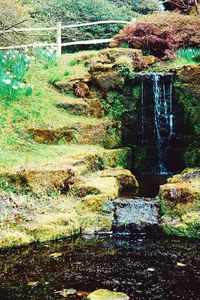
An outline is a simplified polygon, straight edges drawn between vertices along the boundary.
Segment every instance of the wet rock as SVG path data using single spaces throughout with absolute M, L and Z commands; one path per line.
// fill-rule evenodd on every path
M 115 209 L 114 215 L 113 232 L 117 234 L 122 233 L 136 234 L 140 233 L 155 234 L 160 233 L 159 210 L 159 206 L 155 199 L 145 198 L 137 198 L 133 199 L 129 199 L 125 200 L 121 199 L 114 201 Z
M 126 294 L 118 292 L 113 292 L 108 290 L 102 289 L 95 291 L 88 295 L 87 299 L 90 300 L 129 300 L 130 298 Z

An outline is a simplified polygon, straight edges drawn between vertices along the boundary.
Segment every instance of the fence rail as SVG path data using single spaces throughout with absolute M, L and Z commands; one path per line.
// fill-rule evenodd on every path
M 0 31 L 0 34 L 13 33 L 40 31 L 56 31 L 56 43 L 40 43 L 21 45 L 17 45 L 5 47 L 0 47 L 0 50 L 19 49 L 37 47 L 50 47 L 54 46 L 57 47 L 57 55 L 60 56 L 62 52 L 62 47 L 71 46 L 82 45 L 101 44 L 106 43 L 110 43 L 112 40 L 112 38 L 106 39 L 100 39 L 76 41 L 62 43 L 62 30 L 65 30 L 71 28 L 76 28 L 90 26 L 102 25 L 109 24 L 129 24 L 132 22 L 125 21 L 113 20 L 109 20 L 107 21 L 101 21 L 93 22 L 78 24 L 64 25 L 60 22 L 57 23 L 57 26 L 53 27 L 31 28 L 15 28 L 2 31 Z

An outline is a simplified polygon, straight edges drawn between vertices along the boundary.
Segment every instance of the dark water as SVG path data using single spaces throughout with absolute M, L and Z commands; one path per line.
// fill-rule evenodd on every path
M 148 173 L 146 174 L 137 174 L 136 172 L 136 178 L 139 184 L 139 189 L 135 191 L 136 190 L 122 190 L 121 194 L 120 195 L 121 198 L 133 198 L 134 196 L 145 197 L 153 198 L 157 196 L 158 196 L 160 187 L 160 185 L 167 183 L 167 179 L 172 176 L 172 174 L 164 175 Z M 134 170 L 133 172 L 132 170 L 133 174 L 135 174 Z
M 79 294 L 86 296 L 88 292 L 101 288 L 107 288 L 111 290 L 122 291 L 129 295 L 131 300 L 135 299 L 200 299 L 200 241 L 173 239 L 138 239 L 103 237 L 90 239 L 83 238 L 72 241 L 60 242 L 37 246 L 32 246 L 23 250 L 15 250 L 11 252 L 0 254 L 0 300 L 13 299 L 66 299 L 58 293 L 54 293 L 64 289 L 73 288 L 77 290 Z M 67 299 L 85 299 L 77 294 L 74 296 L 68 296 Z M 28 282 L 37 282 L 34 287 L 28 286 Z
M 137 179 L 139 183 L 139 196 L 148 197 L 156 197 L 159 193 L 160 185 L 162 185 L 166 183 L 168 178 L 173 175 L 169 174 L 164 175 L 156 174 L 144 174 L 138 176 Z

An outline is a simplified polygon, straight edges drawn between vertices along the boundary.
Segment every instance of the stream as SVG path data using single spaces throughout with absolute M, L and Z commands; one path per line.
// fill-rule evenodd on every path
M 84 237 L 76 239 L 29 246 L 28 248 L 9 251 L 0 253 L 0 300 L 15 299 L 36 299 L 40 300 L 47 299 L 85 299 L 88 293 L 94 290 L 102 288 L 124 292 L 129 296 L 131 300 L 144 299 L 193 299 L 197 300 L 200 299 L 200 241 L 196 241 L 187 239 L 169 238 L 149 238 L 143 236 L 133 238 L 124 236 L 119 238 L 112 236 Z M 72 291 L 73 295 L 69 295 L 63 294 L 63 290 L 68 291 Z

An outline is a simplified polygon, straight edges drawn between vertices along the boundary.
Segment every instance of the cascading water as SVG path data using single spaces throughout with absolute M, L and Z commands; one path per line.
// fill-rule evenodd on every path
M 145 88 L 145 82 L 146 80 L 151 83 L 147 87 L 151 89 L 152 96 L 153 114 L 153 122 L 156 147 L 158 159 L 158 162 L 156 166 L 153 171 L 157 174 L 169 174 L 167 167 L 168 152 L 172 150 L 175 133 L 174 135 L 174 127 L 173 104 L 173 90 L 172 75 L 163 73 L 149 73 L 142 77 L 141 88 L 141 122 L 142 140 L 142 144 L 144 144 L 145 134 L 145 117 L 146 119 L 145 110 L 145 106 L 147 103 Z

